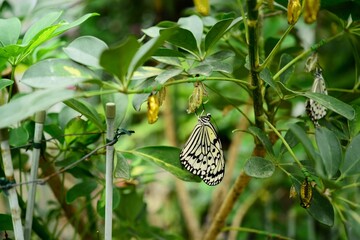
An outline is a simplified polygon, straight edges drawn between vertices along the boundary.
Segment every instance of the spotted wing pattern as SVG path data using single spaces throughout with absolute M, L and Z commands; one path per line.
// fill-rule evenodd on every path
M 213 186 L 218 184 L 223 180 L 225 169 L 225 162 L 221 143 L 216 131 L 216 130 L 210 121 L 211 117 L 209 113 L 205 116 L 200 116 L 196 125 L 180 154 L 180 162 L 187 170 L 194 174 L 199 176 L 208 185 Z
M 318 122 L 318 120 L 319 120 L 325 116 L 327 112 L 327 109 L 322 105 L 312 99 L 308 99 L 306 102 L 306 111 L 310 118 L 313 122 L 316 127 L 320 126 Z M 320 68 L 317 68 L 315 72 L 315 76 L 313 84 L 311 90 L 314 93 L 319 93 L 327 95 L 328 94 L 326 88 L 325 82 L 323 76 L 322 77 L 322 72 Z

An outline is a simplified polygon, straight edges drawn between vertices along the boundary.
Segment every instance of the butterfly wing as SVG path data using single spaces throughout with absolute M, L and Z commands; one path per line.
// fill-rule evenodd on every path
M 225 163 L 221 144 L 220 140 L 217 136 L 216 130 L 210 122 L 209 119 L 204 120 L 204 117 L 201 121 L 199 118 L 199 123 L 195 127 L 188 140 L 185 145 L 180 154 L 180 161 L 183 166 L 189 171 L 194 174 L 200 176 L 206 184 L 213 186 L 219 184 L 223 178 L 224 174 Z
M 309 116 L 314 123 L 317 128 L 319 125 L 317 121 L 325 116 L 327 112 L 327 109 L 322 105 L 312 99 L 308 99 L 306 103 L 306 109 Z M 316 69 L 318 70 L 315 72 L 315 78 L 311 90 L 314 93 L 319 93 L 327 95 L 327 91 L 324 79 L 323 79 L 321 71 L 321 70 Z
M 209 121 L 209 125 L 206 126 L 205 133 L 206 143 L 208 143 L 208 146 L 206 146 L 207 154 L 207 175 L 203 178 L 202 178 L 205 183 L 212 186 L 215 185 L 219 184 L 222 180 L 224 176 L 225 167 L 225 163 L 223 154 L 222 147 L 220 140 L 217 135 L 216 131 L 212 124 Z

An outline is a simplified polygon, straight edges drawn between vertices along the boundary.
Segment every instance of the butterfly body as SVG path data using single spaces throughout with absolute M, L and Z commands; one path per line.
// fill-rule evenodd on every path
M 217 135 L 216 129 L 215 128 L 210 121 L 212 115 L 208 114 L 205 116 L 201 116 L 198 118 L 198 122 L 191 134 L 180 154 L 180 162 L 187 170 L 194 174 L 199 176 L 207 185 L 213 186 L 219 184 L 224 177 L 225 165 L 224 157 L 220 140 Z

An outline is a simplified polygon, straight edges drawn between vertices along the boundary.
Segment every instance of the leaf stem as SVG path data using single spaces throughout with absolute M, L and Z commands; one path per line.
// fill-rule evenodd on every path
M 269 63 L 270 63 L 274 56 L 278 51 L 279 47 L 280 49 L 281 44 L 285 38 L 290 32 L 293 29 L 294 25 L 290 25 L 286 30 L 280 39 L 270 53 L 267 57 L 262 64 L 261 63 L 258 69 L 260 71 L 267 67 Z
M 305 51 L 296 57 L 292 60 L 276 73 L 273 77 L 274 80 L 278 78 L 284 72 L 290 67 L 298 61 L 310 53 L 314 51 L 315 51 L 326 43 L 327 43 L 343 35 L 343 31 L 339 33 L 326 39 L 324 39 L 319 42 L 315 44 L 310 48 Z
M 303 169 L 304 168 L 300 161 L 298 159 L 285 139 L 281 134 L 265 117 L 266 116 L 261 116 L 260 119 L 273 130 L 276 135 L 280 138 L 284 145 L 287 149 L 292 157 L 293 157 L 294 161 L 298 164 L 301 169 Z

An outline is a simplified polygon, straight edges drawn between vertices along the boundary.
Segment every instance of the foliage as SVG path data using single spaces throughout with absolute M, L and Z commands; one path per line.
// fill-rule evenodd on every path
M 113 235 L 120 239 L 141 238 L 164 239 L 197 239 L 204 234 L 203 239 L 214 239 L 220 231 L 230 239 L 266 236 L 287 237 L 297 239 L 324 238 L 330 235 L 345 239 L 359 239 L 359 178 L 360 168 L 359 67 L 359 21 L 351 11 L 346 15 L 336 7 L 347 5 L 349 1 L 329 1 L 321 7 L 312 24 L 306 24 L 300 14 L 288 15 L 286 1 L 266 1 L 255 8 L 251 8 L 252 1 L 213 2 L 209 16 L 202 16 L 192 8 L 176 21 L 164 20 L 142 29 L 143 36 L 118 37 L 122 42 L 110 47 L 102 40 L 93 36 L 81 36 L 72 40 L 56 37 L 89 20 L 94 21 L 96 13 L 86 14 L 70 22 L 65 20 L 61 12 L 46 13 L 27 28 L 20 17 L 0 18 L 0 68 L 2 75 L 0 82 L 0 128 L 9 129 L 14 167 L 18 170 L 17 182 L 22 182 L 28 174 L 26 150 L 33 145 L 22 146 L 32 141 L 35 122 L 32 116 L 42 110 L 48 111 L 44 128 L 43 150 L 40 165 L 43 178 L 66 166 L 71 166 L 92 150 L 105 144 L 105 105 L 109 102 L 116 102 L 115 126 L 135 130 L 135 135 L 121 137 L 116 145 L 116 164 L 114 184 L 113 207 L 114 214 Z M 48 239 L 65 237 L 66 229 L 74 229 L 74 235 L 89 239 L 96 238 L 94 229 L 102 235 L 105 200 L 105 170 L 104 151 L 99 149 L 96 153 L 47 183 L 56 198 L 47 200 L 46 206 L 39 206 L 34 219 L 33 232 Z M 196 116 L 186 114 L 186 108 L 192 113 L 197 107 L 211 113 L 216 122 L 227 161 L 224 180 L 216 188 L 200 183 L 200 179 L 183 169 L 179 161 L 180 147 L 186 140 L 195 124 Z M 305 114 L 305 99 L 311 99 L 327 108 L 327 113 L 317 128 Z M 310 91 L 314 78 L 313 73 L 315 66 L 322 69 L 329 95 Z M 1 231 L 12 230 L 10 215 L 1 214 Z M 25 189 L 18 187 L 19 196 L 26 199 Z M 63 227 L 59 225 L 62 215 L 69 220 Z M 147 115 L 142 103 L 151 101 Z M 0 8 L 3 12 L 16 7 L 4 5 Z M 62 102 L 56 111 L 48 109 Z M 359 8 L 358 4 L 351 1 L 355 10 Z M 292 186 L 296 191 L 288 198 Z M 1 166 L 0 177 L 6 176 Z M 313 67 L 308 64 L 315 58 Z

